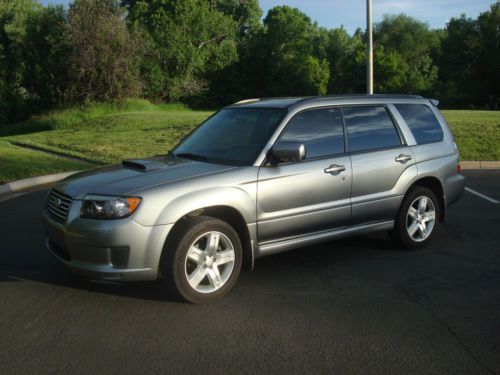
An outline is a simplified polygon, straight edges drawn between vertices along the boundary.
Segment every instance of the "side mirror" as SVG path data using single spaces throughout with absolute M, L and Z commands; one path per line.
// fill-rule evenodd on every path
M 302 143 L 296 142 L 279 142 L 272 148 L 271 152 L 275 159 L 279 162 L 293 162 L 300 161 L 305 159 L 306 153 L 305 147 Z

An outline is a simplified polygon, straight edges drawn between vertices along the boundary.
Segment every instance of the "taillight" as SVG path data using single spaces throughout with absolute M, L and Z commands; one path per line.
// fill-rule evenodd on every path
M 459 162 L 456 166 L 456 169 L 457 173 L 461 173 L 461 166 Z

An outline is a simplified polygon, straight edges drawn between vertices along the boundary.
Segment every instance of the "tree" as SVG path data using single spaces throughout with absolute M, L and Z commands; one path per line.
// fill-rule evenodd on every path
M 252 47 L 245 63 L 252 66 L 251 74 L 257 84 L 254 90 L 256 94 L 274 96 L 303 95 L 317 95 L 326 93 L 329 76 L 329 68 L 327 59 L 314 54 L 320 51 L 313 46 L 319 32 L 317 24 L 312 24 L 310 18 L 297 9 L 286 6 L 271 8 L 264 20 L 264 29 L 256 35 L 252 42 Z
M 27 95 L 27 91 L 23 86 L 23 78 L 26 65 L 23 56 L 24 44 L 26 37 L 26 31 L 28 14 L 35 11 L 38 6 L 33 0 L 6 0 L 0 2 L 0 108 L 0 123 L 4 123 L 21 119 L 22 117 L 23 106 Z
M 445 34 L 441 42 L 441 49 L 437 61 L 439 68 L 439 80 L 437 89 L 443 101 L 449 105 L 464 105 L 467 103 L 477 103 L 480 95 L 480 88 L 478 84 L 477 67 L 479 56 L 480 42 L 476 21 L 463 15 L 458 18 L 452 18 L 448 23 L 445 30 Z
M 330 80 L 328 84 L 328 92 L 333 93 L 359 93 L 365 91 L 365 69 L 366 59 L 365 55 L 366 45 L 360 32 L 356 33 L 351 37 L 343 27 L 329 30 L 329 38 L 327 50 L 327 54 L 330 68 Z
M 397 59 L 398 65 L 406 71 L 404 79 L 400 81 L 400 87 L 394 87 L 394 81 L 390 84 L 383 81 L 392 75 L 382 70 L 388 65 L 380 65 L 375 58 L 375 64 L 376 90 L 379 91 L 385 87 L 390 87 L 395 91 L 407 93 L 425 93 L 430 91 L 436 82 L 438 69 L 430 55 L 431 51 L 439 44 L 439 37 L 429 29 L 428 25 L 403 14 L 384 17 L 383 21 L 375 25 L 374 29 L 375 51 L 381 46 L 392 62 L 389 66 L 393 65 Z M 387 56 L 384 61 L 388 63 Z M 396 54 L 401 55 L 396 58 Z
M 262 10 L 260 7 L 258 0 L 211 0 L 216 9 L 224 14 L 232 17 L 238 24 L 241 35 L 244 36 L 260 28 L 261 24 L 260 19 L 262 15 Z
M 65 14 L 62 7 L 43 7 L 31 0 L 2 0 L 0 4 L 0 124 L 23 120 L 38 111 L 49 108 L 61 100 L 65 82 L 67 78 L 66 71 L 67 52 L 64 46 L 63 35 Z
M 39 5 L 38 0 L 0 0 L 0 123 L 19 121 L 36 112 L 53 107 L 67 100 L 74 101 L 119 99 L 131 96 L 144 96 L 153 100 L 182 101 L 195 105 L 215 107 L 249 97 L 318 95 L 328 93 L 364 93 L 366 88 L 366 46 L 364 32 L 358 28 L 352 36 L 342 27 L 331 29 L 321 28 L 305 14 L 295 8 L 280 6 L 271 9 L 262 23 L 262 11 L 257 0 L 73 0 L 69 8 Z M 415 93 L 439 97 L 444 105 L 499 108 L 500 102 L 500 6 L 498 2 L 474 20 L 463 16 L 451 19 L 445 29 L 430 30 L 428 25 L 403 14 L 386 16 L 375 27 L 375 91 L 382 93 Z
M 477 21 L 478 33 L 480 43 L 479 57 L 477 66 L 478 70 L 477 74 L 481 83 L 481 86 L 487 96 L 486 100 L 491 108 L 496 109 L 500 108 L 500 74 L 499 70 L 500 64 L 500 3 L 497 2 L 491 6 L 489 11 L 480 14 Z
M 217 71 L 221 70 L 237 59 L 237 42 L 238 24 L 229 16 L 225 15 L 216 9 L 208 2 L 201 0 L 186 0 L 181 2 L 173 0 L 151 0 L 147 1 L 138 1 L 129 11 L 129 18 L 134 27 L 145 29 L 145 39 L 148 49 L 145 63 L 141 66 L 146 83 L 146 95 L 150 97 L 158 97 L 171 101 L 185 100 L 202 93 L 207 90 L 210 77 Z
M 404 90 L 409 72 L 410 67 L 404 59 L 401 54 L 395 51 L 386 51 L 382 45 L 377 48 L 375 53 L 376 69 L 376 84 L 377 92 L 384 93 L 405 93 Z
M 35 12 L 30 13 L 27 19 L 26 36 L 23 59 L 26 64 L 22 84 L 29 94 L 28 105 L 35 112 L 52 107 L 62 101 L 68 82 L 68 59 L 70 47 L 64 39 L 65 21 L 66 15 L 63 6 L 50 6 L 40 8 Z
M 71 47 L 70 62 L 71 83 L 67 92 L 68 98 L 74 100 L 99 100 L 120 99 L 130 96 L 137 96 L 140 91 L 139 68 L 141 50 L 139 41 L 128 29 L 124 17 L 124 11 L 115 0 L 76 0 L 70 7 L 66 29 L 66 38 Z

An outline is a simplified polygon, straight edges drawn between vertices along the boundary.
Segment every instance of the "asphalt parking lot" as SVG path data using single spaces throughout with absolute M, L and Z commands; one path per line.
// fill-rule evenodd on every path
M 53 373 L 288 373 L 478 374 L 500 373 L 500 205 L 467 191 L 460 202 L 449 209 L 446 222 L 429 248 L 415 252 L 401 251 L 382 233 L 334 242 L 259 259 L 253 272 L 245 271 L 234 291 L 220 301 L 205 305 L 191 305 L 171 300 L 158 283 L 104 284 L 83 280 L 60 265 L 46 250 L 39 217 L 45 191 L 37 191 L 0 202 L 0 374 Z M 500 202 L 500 171 L 465 171 L 468 188 Z

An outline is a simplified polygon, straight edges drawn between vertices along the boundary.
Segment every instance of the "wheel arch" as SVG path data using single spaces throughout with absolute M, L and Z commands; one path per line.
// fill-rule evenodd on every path
M 406 195 L 413 187 L 417 186 L 424 187 L 430 189 L 436 196 L 438 200 L 440 210 L 439 221 L 442 222 L 445 220 L 446 212 L 446 206 L 444 198 L 444 193 L 443 186 L 441 182 L 438 178 L 430 176 L 426 176 L 419 179 L 413 182 L 406 191 Z
M 227 222 L 236 232 L 241 242 L 243 253 L 243 266 L 247 269 L 253 269 L 254 259 L 254 253 L 253 244 L 248 226 L 242 214 L 235 207 L 224 205 L 217 205 L 213 206 L 209 206 L 193 210 L 185 214 L 177 220 L 168 235 L 165 241 L 165 245 L 163 251 L 168 251 L 169 243 L 179 230 L 181 230 L 184 222 L 191 217 L 202 216 L 206 216 L 218 219 Z

